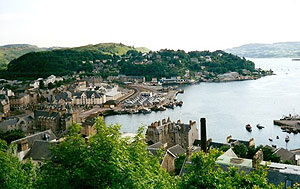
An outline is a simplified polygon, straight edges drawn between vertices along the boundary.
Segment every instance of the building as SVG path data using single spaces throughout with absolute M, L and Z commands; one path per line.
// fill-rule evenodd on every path
M 25 93 L 20 93 L 18 94 L 10 97 L 10 105 L 12 110 L 25 110 L 23 109 L 27 108 L 31 101 L 30 97 L 31 96 Z
M 269 162 L 263 161 L 263 155 L 262 151 L 258 151 L 254 156 L 252 159 L 238 158 L 234 152 L 230 149 L 228 149 L 232 151 L 229 153 L 225 153 L 219 157 L 218 158 L 216 162 L 220 165 L 221 168 L 227 170 L 228 167 L 231 166 L 239 167 L 241 171 L 242 170 L 246 172 L 249 172 L 257 168 L 258 165 L 266 166 L 267 168 L 268 173 L 267 178 L 269 182 L 278 185 L 282 183 L 284 183 L 284 188 L 287 188 L 300 181 L 300 168 L 299 166 L 283 164 L 279 163 Z
M 54 141 L 56 138 L 55 134 L 50 130 L 45 130 L 47 131 L 40 132 L 23 138 L 13 141 L 12 140 L 12 144 L 15 144 L 17 147 L 15 151 L 15 153 L 19 159 L 19 160 L 23 160 L 24 158 L 28 153 L 34 145 L 35 141 Z
M 75 105 L 98 105 L 102 104 L 106 102 L 106 97 L 103 93 L 99 93 L 95 91 L 85 91 L 83 92 L 78 92 L 73 94 L 72 100 L 72 104 Z
M 120 81 L 122 82 L 126 82 L 139 83 L 144 83 L 145 81 L 145 77 L 143 76 L 132 76 L 120 75 L 118 76 Z
M 171 147 L 166 150 L 165 154 L 161 163 L 161 167 L 165 169 L 166 169 L 166 171 L 170 173 L 174 173 L 175 171 L 175 159 L 177 159 L 180 155 L 184 155 L 186 152 L 186 150 L 182 148 L 179 144 L 176 145 Z
M 171 122 L 169 118 L 168 119 L 168 120 L 163 119 L 162 121 L 157 121 L 151 124 L 148 128 L 146 132 L 146 139 L 148 143 L 152 143 L 153 144 L 159 142 L 163 144 L 168 144 L 165 146 L 171 147 L 178 144 L 185 149 L 192 146 L 195 140 L 199 138 L 199 134 L 197 126 L 195 121 L 190 121 L 190 123 L 188 124 L 183 124 L 179 119 L 176 124 L 175 122 Z
M 0 121 L 0 131 L 5 132 L 13 130 L 21 130 L 24 132 L 29 132 L 34 130 L 35 122 L 33 116 L 29 115 L 28 115 L 21 117 L 17 117 L 2 121 L 1 123 Z
M 1 94 L 0 95 L 0 113 L 1 111 L 4 115 L 8 115 L 10 111 L 10 101 L 7 95 Z

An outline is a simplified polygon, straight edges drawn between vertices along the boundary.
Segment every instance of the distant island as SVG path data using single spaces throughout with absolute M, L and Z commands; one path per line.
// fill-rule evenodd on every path
M 241 57 L 254 58 L 300 58 L 300 42 L 279 42 L 281 43 L 265 44 L 256 43 L 252 44 L 248 44 L 224 50 L 227 52 L 230 53 L 237 55 Z
M 200 81 L 222 81 L 235 80 L 256 79 L 262 76 L 271 74 L 262 70 L 256 70 L 253 62 L 229 53 L 219 50 L 213 52 L 207 51 L 196 51 L 186 52 L 182 50 L 176 50 L 163 49 L 159 51 L 151 51 L 146 48 L 137 48 L 118 43 L 102 43 L 95 45 L 90 45 L 73 48 L 66 48 L 55 50 L 51 50 L 36 52 L 31 52 L 12 60 L 8 65 L 7 70 L 0 72 L 2 78 L 15 79 L 36 79 L 40 77 L 47 77 L 52 74 L 60 76 L 78 74 L 92 76 L 92 75 L 99 76 L 106 78 L 110 76 L 126 75 L 135 76 L 144 76 L 148 82 L 153 78 L 169 78 L 175 76 L 179 76 L 182 78 Z

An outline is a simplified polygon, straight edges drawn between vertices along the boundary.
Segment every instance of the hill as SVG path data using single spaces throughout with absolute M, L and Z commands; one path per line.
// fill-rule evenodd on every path
M 99 43 L 101 44 L 83 46 L 79 47 L 71 48 L 72 50 L 79 51 L 89 51 L 98 52 L 103 54 L 114 55 L 112 54 L 119 55 L 119 56 L 127 53 L 127 51 L 132 50 L 136 50 L 140 52 L 149 52 L 150 50 L 146 48 L 142 47 L 136 48 L 129 46 L 127 46 L 121 43 Z
M 300 42 L 279 42 L 281 43 L 265 44 L 258 44 L 260 43 L 252 44 L 248 44 L 224 50 L 227 52 L 243 57 L 254 58 L 280 58 L 284 57 L 293 58 L 299 58 L 300 56 Z
M 14 45 L 10 45 L 0 46 L 0 69 L 5 69 L 7 65 L 10 61 L 23 55 L 30 52 L 33 52 L 45 50 L 45 49 L 37 47 L 37 46 L 26 44 L 12 44 Z
M 81 73 L 99 75 L 103 77 L 114 76 L 121 74 L 140 76 L 145 76 L 148 81 L 153 77 L 158 78 L 176 76 L 199 77 L 204 74 L 208 77 L 212 77 L 216 75 L 232 71 L 239 72 L 241 75 L 245 69 L 251 72 L 255 72 L 255 66 L 253 62 L 222 51 L 208 52 L 210 51 L 194 51 L 186 53 L 185 51 L 179 50 L 175 51 L 166 49 L 158 51 L 140 52 L 139 49 L 121 44 L 105 43 L 106 44 L 90 45 L 73 48 L 67 48 L 56 50 L 28 53 L 18 58 L 11 61 L 8 66 L 7 72 L 2 72 L 3 77 L 8 78 L 29 78 L 46 77 L 52 74 L 59 75 L 69 75 L 75 73 Z

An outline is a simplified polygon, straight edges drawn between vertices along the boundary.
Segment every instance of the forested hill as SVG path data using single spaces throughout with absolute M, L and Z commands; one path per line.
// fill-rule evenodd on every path
M 282 43 L 264 44 L 258 44 L 260 43 L 254 44 L 248 44 L 237 47 L 236 47 L 229 49 L 224 50 L 229 53 L 235 54 L 242 57 L 255 58 L 280 58 L 284 57 L 293 58 L 299 58 L 300 56 L 300 42 L 280 42 Z
M 5 69 L 7 65 L 10 61 L 23 55 L 30 52 L 33 52 L 45 50 L 47 49 L 37 47 L 37 46 L 26 44 L 14 44 L 12 45 L 8 45 L 0 46 L 0 69 Z
M 11 61 L 5 76 L 9 78 L 30 78 L 45 77 L 52 74 L 59 75 L 72 74 L 75 72 L 94 74 L 105 76 L 122 74 L 131 75 L 137 75 L 146 76 L 147 80 L 153 77 L 159 77 L 184 76 L 189 69 L 191 75 L 198 73 L 208 72 L 218 74 L 234 71 L 241 73 L 243 69 L 253 72 L 255 67 L 253 62 L 222 51 L 208 52 L 210 51 L 194 51 L 186 53 L 185 51 L 179 50 L 175 51 L 166 49 L 154 52 L 146 49 L 137 49 L 121 44 L 115 44 L 111 43 L 102 45 L 91 45 L 80 47 L 48 51 L 38 52 L 31 52 Z

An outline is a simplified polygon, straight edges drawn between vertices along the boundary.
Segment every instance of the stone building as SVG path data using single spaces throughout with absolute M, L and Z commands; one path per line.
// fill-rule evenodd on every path
M 10 111 L 10 102 L 8 96 L 4 95 L 5 94 L 0 94 L 0 113 L 1 111 L 4 115 L 8 115 Z
M 25 93 L 20 93 L 18 94 L 10 97 L 10 103 L 11 109 L 16 110 L 22 110 L 26 108 L 27 108 L 31 101 L 30 100 L 30 95 L 29 95 Z
M 72 99 L 72 104 L 77 105 L 98 105 L 102 104 L 106 102 L 106 97 L 103 93 L 99 93 L 95 91 L 86 91 L 82 92 L 74 93 Z
M 167 144 L 168 148 L 178 144 L 185 149 L 192 146 L 195 140 L 199 138 L 199 134 L 197 126 L 195 121 L 190 121 L 189 124 L 183 124 L 179 119 L 176 123 L 170 121 L 169 117 L 168 120 L 163 119 L 162 121 L 157 121 L 151 124 L 148 128 L 146 132 L 146 139 L 148 143 L 155 143 L 160 142 L 163 144 Z

